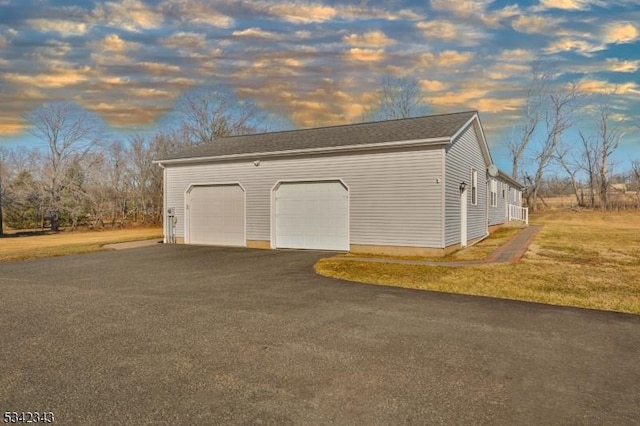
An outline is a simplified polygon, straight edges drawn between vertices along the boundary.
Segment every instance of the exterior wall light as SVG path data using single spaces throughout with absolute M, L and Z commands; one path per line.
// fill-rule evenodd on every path
M 459 190 L 461 194 L 465 191 L 467 185 L 465 181 L 461 182 L 459 186 Z

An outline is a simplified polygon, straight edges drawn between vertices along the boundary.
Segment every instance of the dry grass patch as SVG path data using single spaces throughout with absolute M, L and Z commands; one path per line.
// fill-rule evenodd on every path
M 64 232 L 56 234 L 7 237 L 0 238 L 0 262 L 5 261 L 20 260 L 44 257 L 62 256 L 62 255 L 92 252 L 105 250 L 102 246 L 108 244 L 158 238 L 162 238 L 162 230 L 158 228 L 145 228 L 143 229 L 133 229 L 80 232 Z
M 316 271 L 322 275 L 353 281 L 464 294 L 487 296 L 552 304 L 609 310 L 640 314 L 640 215 L 636 213 L 623 213 L 561 212 L 532 217 L 534 223 L 545 225 L 519 264 L 499 264 L 453 268 L 418 265 L 393 264 L 346 261 L 335 258 L 323 259 L 316 264 Z
M 518 234 L 523 229 L 516 227 L 505 227 L 493 232 L 490 236 L 474 245 L 467 248 L 455 251 L 443 257 L 429 257 L 428 261 L 439 262 L 465 261 L 478 260 L 484 260 L 490 256 L 495 250 L 503 245 Z M 425 257 L 417 256 L 390 256 L 382 254 L 365 254 L 350 253 L 337 256 L 342 257 L 373 258 L 381 258 L 408 260 L 425 260 Z

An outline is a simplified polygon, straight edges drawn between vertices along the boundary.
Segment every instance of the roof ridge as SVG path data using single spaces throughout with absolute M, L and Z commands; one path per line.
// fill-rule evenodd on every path
M 218 141 L 247 137 L 265 135 L 274 135 L 297 132 L 317 130 L 342 128 L 343 127 L 352 127 L 376 124 L 397 122 L 402 121 L 408 121 L 427 118 L 434 118 L 446 116 L 452 116 L 466 114 L 478 114 L 478 110 L 468 110 L 464 111 L 460 111 L 451 113 L 442 113 L 412 117 L 383 120 L 370 121 L 366 122 L 341 124 L 325 126 L 314 127 L 294 129 L 262 132 L 256 133 L 232 135 L 219 138 Z

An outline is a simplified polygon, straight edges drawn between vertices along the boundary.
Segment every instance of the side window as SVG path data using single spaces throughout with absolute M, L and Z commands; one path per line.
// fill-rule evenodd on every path
M 497 182 L 495 179 L 491 179 L 490 182 L 490 205 L 493 207 L 497 206 Z
M 478 177 L 477 170 L 473 169 L 472 168 L 471 185 L 471 201 L 472 205 L 476 205 L 477 203 L 477 195 L 478 181 Z

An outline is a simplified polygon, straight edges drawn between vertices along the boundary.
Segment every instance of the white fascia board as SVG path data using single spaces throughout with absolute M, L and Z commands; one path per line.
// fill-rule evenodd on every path
M 416 147 L 420 146 L 446 144 L 452 140 L 451 136 L 437 138 L 387 142 L 372 144 L 365 144 L 341 146 L 335 147 L 309 148 L 294 150 L 289 150 L 266 152 L 258 152 L 205 157 L 196 157 L 162 160 L 154 160 L 153 163 L 161 165 L 174 164 L 199 163 L 217 161 L 226 161 L 239 160 L 249 158 L 262 158 L 275 157 L 296 156 L 310 154 L 316 154 L 340 152 L 355 152 L 364 150 L 394 148 L 403 147 Z

